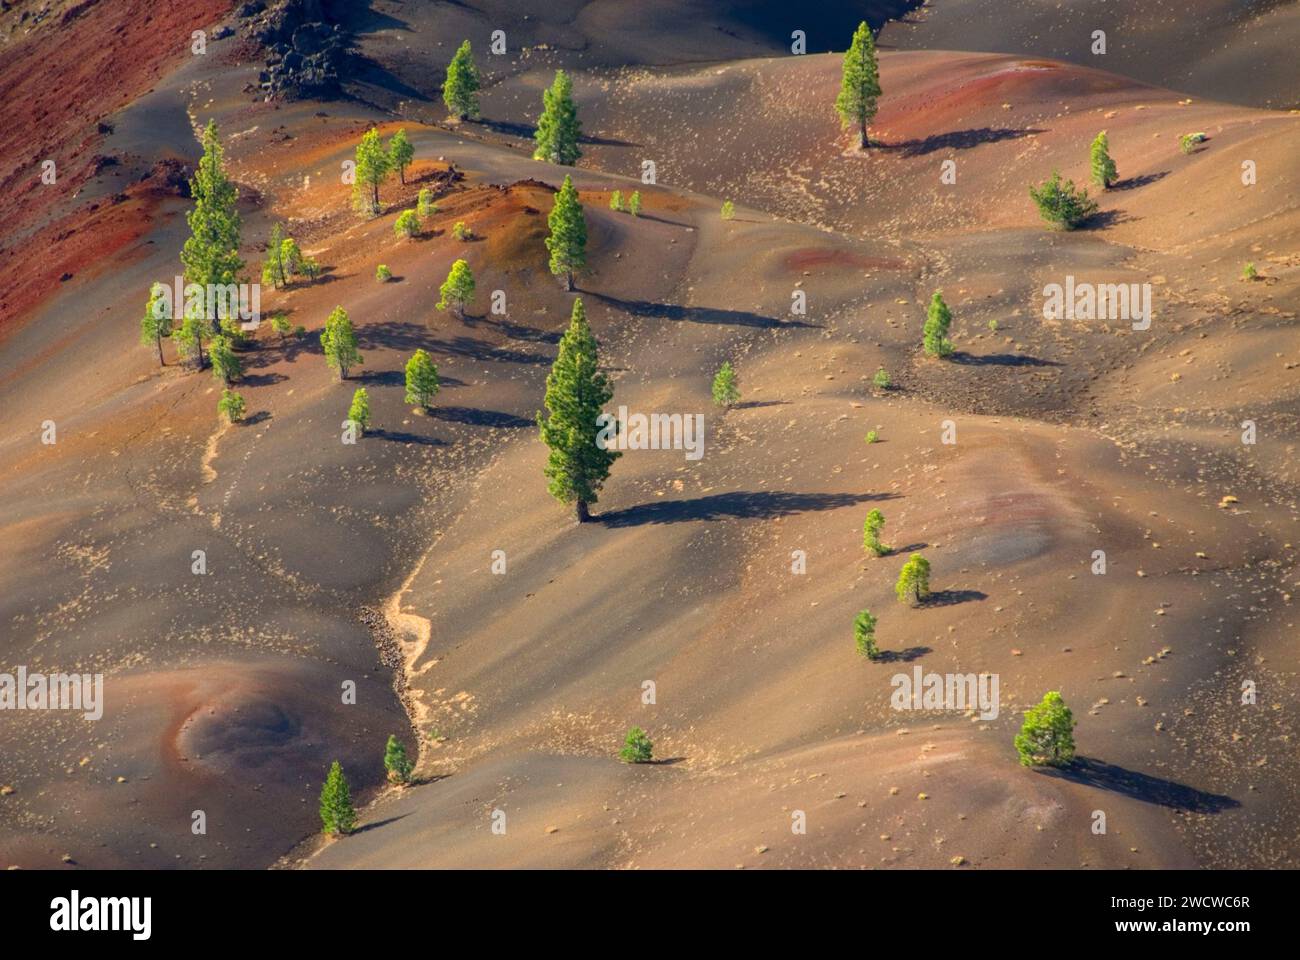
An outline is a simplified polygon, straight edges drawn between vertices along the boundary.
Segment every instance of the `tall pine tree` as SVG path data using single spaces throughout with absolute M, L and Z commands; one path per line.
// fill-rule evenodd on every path
M 1114 160 L 1110 157 L 1107 131 L 1101 131 L 1091 144 L 1090 153 L 1091 176 L 1094 183 L 1103 190 L 1113 185 L 1117 179 L 1117 168 Z
M 448 67 L 446 78 L 443 88 L 443 99 L 450 113 L 459 119 L 464 120 L 479 117 L 479 107 L 477 93 L 480 87 L 480 78 L 473 58 L 470 40 L 465 40 L 461 44 Z
M 353 206 L 360 212 L 376 215 L 380 212 L 379 187 L 391 173 L 391 158 L 381 142 L 378 131 L 372 128 L 364 134 L 356 149 L 353 188 Z
M 578 143 L 581 132 L 581 126 L 572 97 L 572 81 L 564 70 L 557 70 L 552 86 L 543 92 L 543 113 L 539 119 L 535 135 L 536 148 L 532 158 L 562 165 L 573 165 L 581 155 Z
M 363 362 L 359 350 L 354 330 L 347 313 L 340 305 L 330 314 L 320 335 L 321 344 L 328 365 L 338 371 L 341 379 L 346 379 L 350 368 Z
M 544 473 L 549 481 L 549 492 L 562 503 L 575 503 L 577 521 L 581 523 L 590 519 L 589 506 L 597 502 L 598 493 L 609 474 L 612 463 L 622 454 L 597 443 L 601 428 L 596 421 L 614 394 L 606 376 L 599 371 L 596 341 L 587 322 L 581 298 L 574 301 L 570 326 L 561 340 L 557 357 L 547 379 L 545 402 L 548 416 L 537 415 L 541 438 L 551 449 Z
M 936 357 L 947 357 L 953 352 L 953 346 L 948 334 L 951 323 L 951 314 L 940 292 L 936 291 L 932 296 L 923 330 L 923 348 L 926 355 Z
M 146 345 L 155 345 L 160 366 L 165 366 L 164 356 L 161 344 L 163 338 L 171 336 L 172 331 L 171 308 L 165 287 L 155 282 L 151 288 L 150 296 L 144 315 L 141 320 L 141 342 Z
M 352 832 L 356 823 L 356 815 L 350 795 L 350 788 L 338 761 L 333 761 L 320 795 L 319 808 L 323 832 L 328 835 L 345 835 Z
M 566 176 L 563 184 L 556 196 L 552 210 L 547 218 L 550 233 L 545 242 L 550 255 L 550 270 L 554 275 L 566 277 L 566 291 L 574 290 L 574 272 L 585 266 L 585 253 L 587 234 L 584 212 L 570 176 Z
M 851 45 L 843 60 L 841 89 L 835 103 L 844 129 L 858 129 L 861 147 L 865 149 L 869 144 L 868 127 L 877 112 L 877 98 L 881 95 L 874 43 L 870 28 L 864 20 L 855 31 Z
M 238 254 L 241 238 L 241 221 L 236 205 L 239 191 L 223 170 L 223 153 L 215 121 L 210 121 L 203 134 L 203 153 L 194 176 L 190 182 L 190 191 L 195 207 L 186 215 L 191 235 L 185 242 L 181 255 L 185 281 L 205 286 L 236 284 L 244 265 Z M 220 317 L 209 317 L 213 330 L 217 330 Z
M 389 162 L 391 169 L 397 170 L 401 184 L 405 185 L 404 173 L 406 168 L 411 164 L 414 156 L 414 149 L 407 138 L 404 128 L 396 131 L 390 139 L 387 148 Z
M 405 402 L 426 410 L 441 387 L 437 368 L 428 352 L 420 347 L 408 361 L 405 367 Z

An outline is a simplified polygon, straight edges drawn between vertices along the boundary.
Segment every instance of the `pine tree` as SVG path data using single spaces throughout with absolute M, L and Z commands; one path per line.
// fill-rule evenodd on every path
M 879 536 L 885 522 L 884 514 L 878 509 L 872 509 L 868 514 L 864 522 L 863 533 L 863 539 L 864 549 L 871 551 L 877 556 L 884 556 L 891 552 L 891 548 L 881 543 Z
M 179 326 L 173 327 L 171 337 L 179 353 L 195 364 L 196 369 L 201 370 L 207 364 L 203 346 L 204 342 L 211 339 L 212 333 L 211 326 L 198 310 L 187 307 L 184 317 Z
M 167 298 L 167 290 L 163 285 L 156 283 L 151 288 L 150 296 L 140 326 L 141 343 L 146 345 L 155 344 L 160 366 L 165 366 L 164 356 L 161 344 L 164 337 L 170 337 L 172 333 L 171 305 Z
M 237 210 L 238 190 L 223 170 L 223 154 L 215 121 L 210 121 L 203 134 L 204 151 L 195 174 L 190 183 L 190 193 L 195 205 L 186 217 L 192 235 L 185 241 L 181 255 L 185 281 L 209 288 L 213 285 L 235 284 L 245 264 L 238 256 L 241 239 L 241 220 Z M 209 318 L 215 331 L 219 317 Z
M 369 428 L 371 421 L 368 393 L 365 388 L 357 388 L 354 392 L 347 419 L 353 423 L 358 433 L 363 434 Z
M 557 70 L 552 86 L 543 92 L 543 113 L 539 119 L 535 136 L 536 148 L 532 158 L 562 165 L 572 165 L 582 156 L 578 143 L 582 128 L 572 98 L 572 81 L 564 70 Z
M 334 761 L 331 766 L 327 778 L 320 795 L 319 808 L 323 832 L 327 835 L 345 835 L 351 833 L 355 827 L 356 817 L 350 794 L 350 788 L 338 761 Z
M 574 272 L 582 269 L 585 265 L 585 251 L 587 239 L 587 231 L 583 209 L 570 176 L 566 176 L 563 184 L 556 196 L 553 207 L 548 217 L 549 234 L 545 242 L 550 255 L 549 267 L 553 275 L 566 277 L 566 291 L 574 290 Z
M 1051 177 L 1038 187 L 1030 186 L 1029 192 L 1044 220 L 1064 230 L 1074 230 L 1098 212 L 1098 203 L 1089 197 L 1086 188 L 1076 188 L 1072 180 L 1063 180 L 1059 172 L 1054 171 Z
M 400 183 L 405 186 L 404 171 L 411 163 L 414 156 L 414 149 L 407 137 L 403 127 L 394 133 L 388 142 L 388 159 L 391 169 L 395 169 L 399 174 Z
M 721 211 L 721 218 L 726 221 L 734 220 L 735 215 L 735 209 L 734 204 L 731 200 L 727 200 L 722 204 Z
M 544 403 L 548 414 L 544 419 L 539 411 L 538 417 L 541 439 L 551 448 L 544 474 L 549 480 L 548 490 L 559 502 L 576 504 L 576 514 L 579 524 L 589 519 L 589 505 L 594 504 L 613 463 L 622 454 L 598 442 L 600 431 L 597 419 L 614 394 L 607 378 L 598 368 L 597 343 L 587 322 L 581 299 L 575 299 L 570 326 L 561 340 L 557 357 L 548 376 Z
M 221 380 L 228 386 L 238 379 L 242 374 L 243 367 L 242 362 L 234 351 L 231 338 L 224 334 L 214 336 L 211 342 L 210 355 L 214 377 Z
M 415 211 L 409 209 L 402 212 L 396 219 L 394 223 L 394 232 L 396 236 L 410 238 L 419 233 L 420 227 L 419 217 Z
M 320 336 L 322 346 L 328 365 L 338 371 L 341 379 L 346 379 L 350 368 L 363 362 L 358 349 L 356 336 L 348 315 L 342 307 L 338 306 L 330 315 Z
M 873 35 L 866 22 L 862 22 L 856 30 L 850 47 L 843 60 L 841 89 L 834 104 L 845 129 L 855 129 L 859 132 L 860 146 L 865 149 L 869 145 L 868 128 L 877 111 L 877 99 L 881 94 Z
M 947 335 L 951 324 L 951 314 L 940 292 L 936 291 L 932 296 L 923 330 L 923 348 L 926 355 L 934 357 L 948 357 L 953 351 L 953 346 Z
M 623 203 L 622 194 L 620 190 L 614 190 L 611 195 L 609 206 L 611 210 L 622 212 L 624 208 Z
M 877 620 L 868 610 L 863 610 L 854 619 L 854 630 L 855 644 L 859 653 L 871 660 L 876 660 L 878 653 L 874 633 Z
M 218 403 L 218 412 L 225 415 L 230 423 L 236 423 L 243 419 L 246 407 L 244 399 L 238 392 L 225 388 Z
M 624 745 L 619 753 L 620 759 L 628 763 L 645 763 L 651 761 L 653 745 L 644 730 L 639 727 L 633 727 L 629 731 L 625 739 Z
M 450 113 L 461 120 L 476 118 L 480 115 L 477 94 L 480 87 L 480 80 L 473 57 L 470 41 L 466 40 L 461 44 L 448 67 L 443 89 L 443 99 Z
M 282 342 L 291 331 L 291 326 L 286 316 L 283 313 L 277 312 L 270 317 L 270 324 L 272 331 L 278 335 Z
M 427 186 L 420 189 L 417 198 L 417 215 L 422 218 L 427 218 L 437 211 L 437 206 L 433 201 L 431 190 Z
M 1066 705 L 1059 692 L 1053 691 L 1045 694 L 1041 702 L 1025 712 L 1025 721 L 1013 742 L 1023 766 L 1045 765 L 1059 767 L 1067 766 L 1074 760 L 1075 746 L 1072 732 L 1075 725 L 1071 710 Z
M 1117 178 L 1117 168 L 1108 151 L 1108 139 L 1106 131 L 1101 131 L 1091 144 L 1090 154 L 1091 176 L 1094 183 L 1103 190 L 1113 185 Z
M 409 784 L 412 765 L 407 756 L 404 746 L 394 735 L 390 735 L 387 742 L 384 757 L 384 765 L 390 782 L 401 784 Z
M 639 191 L 635 191 L 631 196 L 628 205 L 628 212 L 635 217 L 639 217 L 642 207 L 641 195 Z
M 895 587 L 896 595 L 900 601 L 918 604 L 930 594 L 929 582 L 930 564 L 920 553 L 913 553 L 902 567 Z
M 372 128 L 365 133 L 356 148 L 353 190 L 354 207 L 359 211 L 373 216 L 380 214 L 379 187 L 387 178 L 391 171 L 390 159 L 381 142 L 377 129 Z
M 284 238 L 281 225 L 277 223 L 273 225 L 270 239 L 267 246 L 267 257 L 263 264 L 262 271 L 262 283 L 277 288 L 286 285 L 288 274 L 283 260 L 284 244 Z
M 441 387 L 437 368 L 428 352 L 420 347 L 408 361 L 405 368 L 405 402 L 425 409 L 429 407 Z
M 729 361 L 724 361 L 722 365 L 716 374 L 712 384 L 712 398 L 715 405 L 726 407 L 735 404 L 739 398 L 739 392 L 735 373 Z
M 445 310 L 450 306 L 454 306 L 460 319 L 464 320 L 466 306 L 472 301 L 475 291 L 475 279 L 467 261 L 458 258 L 453 264 L 446 279 L 439 289 L 440 297 L 436 309 Z
M 294 276 L 303 272 L 304 260 L 298 244 L 292 237 L 284 237 L 280 246 L 280 259 L 286 284 Z

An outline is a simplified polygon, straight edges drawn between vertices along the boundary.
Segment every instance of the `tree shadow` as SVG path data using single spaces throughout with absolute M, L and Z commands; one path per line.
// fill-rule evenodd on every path
M 832 510 L 864 502 L 894 499 L 897 494 L 806 494 L 772 491 L 738 491 L 685 500 L 659 501 L 608 512 L 593 518 L 598 522 L 614 528 L 693 521 L 713 521 L 726 518 L 747 519 L 772 519 L 806 512 Z
M 647 761 L 641 765 L 662 765 L 666 766 L 675 765 L 685 761 L 689 758 L 683 757 L 675 757 L 671 758 L 655 759 Z
M 485 118 L 481 118 L 475 123 L 497 134 L 516 137 L 527 140 L 534 140 L 537 128 L 534 124 Z M 580 144 L 632 147 L 642 146 L 641 144 L 612 138 L 605 138 L 587 134 L 581 134 L 578 139 Z
M 931 647 L 917 646 L 898 651 L 890 650 L 878 651 L 874 662 L 886 663 L 905 662 L 911 662 L 931 652 Z
M 927 137 L 895 143 L 872 142 L 868 150 L 878 149 L 889 151 L 899 151 L 903 157 L 921 156 L 941 150 L 961 150 L 973 148 L 980 145 L 1016 139 L 1043 133 L 1044 129 L 1032 128 L 1023 129 L 982 127 L 931 135 Z
M 1240 803 L 1233 798 L 1201 791 L 1189 786 L 1127 769 L 1088 757 L 1077 757 L 1069 767 L 1044 769 L 1043 772 L 1069 781 L 1113 792 L 1145 802 L 1186 812 L 1203 813 L 1216 813 L 1240 807 Z
M 386 371 L 374 371 L 353 375 L 350 379 L 362 384 L 378 386 L 404 386 L 405 382 L 404 372 L 392 370 Z
M 466 336 L 461 335 L 448 339 L 437 339 L 421 343 L 432 353 L 439 352 L 455 356 L 467 357 L 475 360 L 530 365 L 550 364 L 552 359 L 544 355 L 495 347 Z
M 1103 229 L 1118 224 L 1136 222 L 1141 219 L 1132 216 L 1121 210 L 1102 210 L 1090 216 L 1080 226 L 1089 229 Z
M 1171 171 L 1166 170 L 1157 173 L 1153 173 L 1125 179 L 1112 184 L 1109 190 L 1116 191 L 1125 191 L 1139 188 L 1160 180 L 1169 175 Z
M 516 429 L 537 426 L 534 421 L 503 412 L 456 406 L 436 406 L 430 412 L 430 416 L 439 420 L 476 426 Z
M 1034 367 L 1058 367 L 1063 365 L 1059 362 L 1024 355 L 1003 353 L 999 354 L 977 355 L 962 351 L 956 351 L 950 357 L 952 362 L 964 365 L 975 366 Z
M 353 830 L 351 835 L 356 835 L 394 823 L 410 815 L 410 813 L 403 813 L 388 818 L 363 825 Z
M 288 379 L 286 375 L 276 372 L 272 372 L 261 374 L 245 374 L 240 379 L 240 384 L 247 387 L 267 386 L 282 382 Z
M 730 325 L 761 328 L 817 328 L 817 324 L 792 320 L 786 321 L 763 316 L 752 312 L 702 307 L 693 307 L 636 300 L 625 300 L 594 292 L 588 292 L 590 296 L 635 316 L 705 324 Z
M 430 446 L 446 446 L 447 442 L 437 438 L 415 434 L 405 431 L 393 431 L 377 428 L 367 429 L 365 436 L 393 442 L 408 443 Z
M 987 594 L 977 590 L 950 590 L 931 591 L 921 605 L 927 607 L 939 607 L 950 606 L 972 601 L 978 601 L 987 599 Z
M 468 327 L 473 328 L 481 324 L 497 330 L 510 339 L 552 344 L 558 343 L 563 335 L 559 332 L 550 332 L 529 326 L 514 323 L 508 320 L 492 320 L 488 314 L 484 314 L 477 317 L 467 314 L 462 322 Z
M 753 401 L 744 401 L 733 404 L 731 409 L 754 409 L 782 405 L 788 405 L 789 401 L 775 400 L 755 400 Z
M 264 410 L 243 419 L 241 423 L 246 426 L 252 426 L 272 419 L 270 412 Z

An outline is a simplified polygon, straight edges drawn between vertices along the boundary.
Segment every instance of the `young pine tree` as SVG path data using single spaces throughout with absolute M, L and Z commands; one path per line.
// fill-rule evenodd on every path
M 203 154 L 189 188 L 195 207 L 186 215 L 191 235 L 185 242 L 181 255 L 185 281 L 205 286 L 235 284 L 245 264 L 238 255 L 241 238 L 241 221 L 236 206 L 239 191 L 223 170 L 223 152 L 214 120 L 210 121 L 203 135 Z M 219 317 L 210 318 L 214 331 Z
M 409 784 L 412 767 L 403 745 L 394 735 L 390 735 L 385 748 L 384 765 L 389 781 L 396 784 Z
M 932 296 L 923 330 L 923 348 L 926 355 L 934 357 L 948 357 L 953 351 L 953 346 L 947 335 L 951 324 L 951 314 L 940 292 L 936 291 Z
M 391 171 L 390 157 L 382 144 L 377 130 L 373 128 L 365 133 L 356 148 L 353 189 L 353 204 L 358 211 L 373 216 L 380 214 L 379 186 L 387 179 Z
M 418 234 L 420 229 L 420 223 L 418 215 L 414 210 L 404 210 L 396 219 L 394 223 L 394 233 L 399 237 L 411 238 Z
M 622 212 L 624 209 L 622 194 L 620 190 L 616 190 L 612 192 L 609 205 L 611 210 Z
M 913 553 L 902 567 L 895 587 L 896 595 L 901 602 L 909 602 L 916 606 L 930 594 L 929 580 L 930 564 L 920 553 Z
M 371 417 L 368 394 L 365 388 L 357 388 L 354 393 L 347 417 L 355 426 L 357 433 L 363 435 L 370 425 Z
M 281 225 L 277 223 L 273 225 L 270 239 L 267 246 L 267 256 L 263 263 L 261 274 L 263 284 L 268 284 L 275 288 L 283 287 L 287 280 L 287 274 L 283 261 L 283 243 L 284 239 Z
M 875 660 L 879 656 L 874 634 L 877 618 L 867 610 L 863 610 L 854 619 L 854 630 L 855 644 L 859 653 L 871 660 Z
M 549 492 L 562 503 L 575 503 L 577 521 L 581 523 L 590 519 L 589 505 L 598 502 L 598 493 L 620 453 L 603 447 L 597 440 L 601 430 L 596 421 L 614 394 L 606 376 L 599 371 L 596 340 L 589 327 L 581 299 L 575 299 L 570 327 L 561 340 L 557 357 L 547 379 L 545 402 L 547 416 L 537 415 L 541 439 L 551 448 L 544 474 L 549 480 Z
M 388 143 L 387 151 L 390 168 L 398 172 L 401 185 L 405 185 L 404 173 L 406 168 L 411 164 L 414 156 L 414 149 L 407 137 L 403 127 L 394 133 Z
M 574 290 L 574 273 L 585 266 L 585 251 L 587 239 L 587 231 L 583 209 L 570 176 L 566 176 L 563 185 L 556 195 L 553 207 L 548 217 L 549 234 L 545 242 L 550 255 L 549 267 L 553 275 L 566 277 L 566 291 Z
M 885 523 L 885 519 L 882 512 L 878 509 L 872 509 L 868 514 L 864 522 L 863 533 L 863 539 L 864 549 L 870 551 L 879 557 L 891 553 L 891 548 L 881 543 L 880 538 L 880 533 Z
M 467 261 L 458 258 L 453 264 L 446 279 L 439 289 L 440 297 L 436 309 L 444 310 L 451 306 L 455 308 L 460 319 L 464 320 L 466 306 L 472 301 L 475 290 L 475 279 Z
M 739 398 L 739 393 L 737 381 L 734 371 L 729 361 L 725 361 L 716 374 L 712 384 L 712 398 L 715 405 L 725 407 L 735 404 Z
M 351 833 L 355 827 L 356 817 L 350 794 L 350 787 L 337 760 L 332 764 L 320 795 L 319 808 L 323 832 L 327 835 L 345 835 Z
M 1106 131 L 1101 131 L 1092 142 L 1090 151 L 1091 176 L 1094 183 L 1103 190 L 1107 189 L 1117 181 L 1117 168 L 1108 151 L 1108 139 Z
M 635 217 L 639 217 L 642 207 L 642 201 L 640 191 L 634 191 L 631 196 L 628 203 L 628 212 Z
M 850 47 L 843 60 L 841 89 L 834 103 L 844 129 L 855 129 L 858 133 L 860 147 L 864 149 L 869 146 L 868 128 L 877 111 L 877 101 L 881 93 L 873 36 L 867 22 L 862 22 L 855 31 Z
M 653 745 L 644 730 L 639 727 L 632 727 L 627 735 L 624 744 L 619 753 L 620 759 L 628 763 L 646 763 L 652 759 L 652 751 Z
M 225 415 L 231 424 L 238 422 L 243 419 L 246 407 L 244 399 L 238 392 L 225 388 L 218 403 L 218 412 Z
M 1065 230 L 1074 230 L 1099 211 L 1097 202 L 1089 197 L 1086 188 L 1076 188 L 1072 180 L 1063 180 L 1059 172 L 1054 171 L 1051 177 L 1038 187 L 1030 186 L 1029 193 L 1039 210 L 1041 217 L 1050 224 Z
M 443 89 L 443 98 L 450 114 L 461 120 L 479 117 L 479 108 L 477 94 L 480 87 L 480 80 L 473 57 L 470 41 L 465 40 L 459 47 L 448 67 Z
M 161 284 L 155 283 L 151 288 L 150 296 L 140 326 L 140 333 L 142 345 L 155 345 L 160 366 L 165 366 L 162 344 L 163 338 L 172 336 L 171 305 L 167 297 L 167 290 Z
M 303 271 L 304 260 L 298 244 L 294 238 L 285 236 L 281 242 L 280 247 L 280 258 L 284 279 L 286 283 L 294 276 Z
M 320 336 L 323 351 L 329 366 L 338 371 L 340 379 L 346 379 L 350 368 L 363 362 L 358 349 L 357 340 L 348 313 L 339 305 L 330 315 Z
M 721 218 L 726 221 L 734 220 L 735 215 L 735 209 L 734 204 L 731 200 L 727 200 L 722 204 L 721 211 Z
M 270 325 L 273 332 L 278 335 L 279 339 L 283 342 L 292 329 L 287 317 L 283 313 L 277 312 L 270 317 Z
M 172 329 L 171 336 L 179 354 L 194 364 L 195 370 L 202 370 L 206 364 L 204 343 L 212 338 L 211 326 L 198 310 L 187 308 L 183 319 L 180 324 Z
M 573 165 L 581 155 L 578 143 L 581 132 L 581 126 L 572 97 L 572 81 L 564 70 L 558 70 L 551 87 L 543 92 L 543 113 L 539 119 L 535 136 L 536 148 L 532 158 L 562 165 Z
M 210 353 L 213 375 L 228 387 L 239 379 L 243 371 L 242 361 L 234 351 L 231 337 L 222 334 L 214 337 L 211 342 Z
M 1066 705 L 1059 692 L 1052 691 L 1045 694 L 1040 704 L 1025 711 L 1025 721 L 1013 742 L 1023 766 L 1045 765 L 1059 767 L 1067 766 L 1074 760 L 1075 746 L 1072 732 L 1075 725 L 1071 710 Z
M 420 189 L 417 198 L 417 214 L 422 219 L 427 218 L 437 211 L 437 207 L 433 200 L 432 193 L 428 186 Z
M 441 387 L 437 368 L 428 352 L 420 347 L 408 361 L 405 367 L 405 402 L 427 410 Z

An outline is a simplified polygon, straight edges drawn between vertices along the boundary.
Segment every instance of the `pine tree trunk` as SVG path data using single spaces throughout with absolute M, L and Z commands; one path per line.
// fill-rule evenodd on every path
M 165 362 L 161 344 L 161 336 L 156 336 L 156 344 L 160 366 L 165 366 Z
M 860 145 L 863 150 L 867 149 L 869 144 L 868 139 L 867 125 L 864 119 L 861 127 L 860 140 Z
M 573 272 L 570 270 L 566 272 L 566 291 L 571 292 L 574 290 L 574 281 Z
M 576 516 L 578 524 L 586 522 L 590 519 L 590 514 L 587 502 L 579 499 L 576 503 Z

